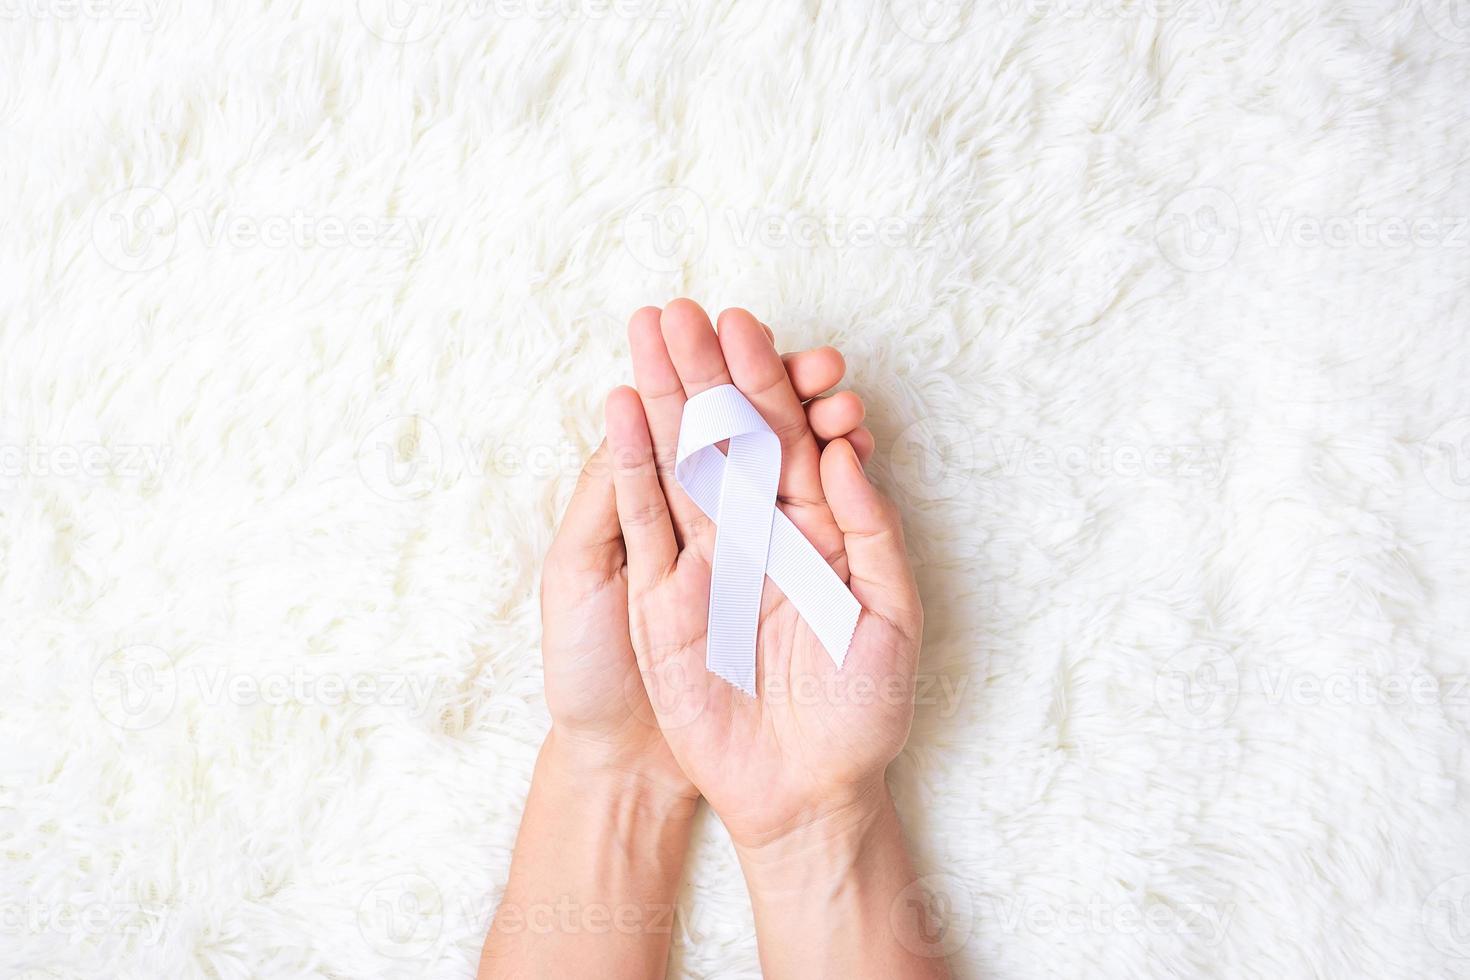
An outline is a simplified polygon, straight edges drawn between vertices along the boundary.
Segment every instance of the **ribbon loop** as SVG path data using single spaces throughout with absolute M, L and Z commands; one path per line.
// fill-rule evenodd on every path
M 858 620 L 860 604 L 815 548 L 775 504 L 782 456 L 779 440 L 757 410 L 734 385 L 721 385 L 698 393 L 686 402 L 680 427 L 675 476 L 687 494 L 716 525 L 716 543 L 712 562 L 706 668 L 754 698 L 755 694 L 755 649 L 762 589 L 767 574 L 792 604 L 840 669 Z M 729 455 L 721 454 L 716 443 L 729 439 Z

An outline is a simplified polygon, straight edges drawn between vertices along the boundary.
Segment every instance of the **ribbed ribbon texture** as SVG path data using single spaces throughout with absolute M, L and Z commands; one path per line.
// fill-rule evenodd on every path
M 810 542 L 775 505 L 781 464 L 781 443 L 760 414 L 734 385 L 723 385 L 700 392 L 686 402 L 680 428 L 675 476 L 685 491 L 717 527 L 712 566 L 706 668 L 754 698 L 756 691 L 756 645 L 762 589 L 767 574 L 792 604 L 840 669 L 857 623 L 861 605 Z M 728 455 L 721 453 L 716 444 L 729 439 Z

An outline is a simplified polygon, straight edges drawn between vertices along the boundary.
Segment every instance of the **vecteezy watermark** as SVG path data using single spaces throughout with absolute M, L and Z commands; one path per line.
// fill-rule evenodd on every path
M 1255 210 L 1253 222 L 1243 223 L 1235 198 L 1219 188 L 1204 187 L 1185 190 L 1167 201 L 1155 224 L 1155 240 L 1165 260 L 1188 272 L 1204 272 L 1218 269 L 1230 262 L 1242 245 L 1278 250 L 1326 250 L 1470 249 L 1470 215 L 1410 213 L 1387 213 L 1368 208 L 1358 208 L 1340 213 L 1312 213 L 1289 207 L 1262 207 Z
M 413 43 L 426 39 L 443 25 L 448 5 L 444 0 L 357 0 L 358 18 L 372 34 L 388 43 L 403 44 Z
M 19 936 L 59 935 L 74 945 L 94 938 L 108 936 L 132 938 L 147 946 L 157 945 L 164 931 L 166 908 L 160 904 L 96 899 L 52 901 L 31 897 L 22 901 L 0 902 L 0 935 Z
M 982 920 L 995 923 L 1004 932 L 1015 934 L 1024 932 L 1040 936 L 1102 935 L 1107 936 L 1172 935 L 1189 937 L 1204 947 L 1214 947 L 1223 942 L 1235 910 L 1234 903 L 1219 904 L 1198 902 L 1172 903 L 1158 900 L 1111 902 L 1097 896 L 1085 901 L 1057 901 L 1053 897 L 1021 894 L 1001 897 L 984 897 L 980 902 Z
M 178 682 L 171 658 L 157 646 L 138 644 L 119 649 L 102 661 L 93 673 L 92 692 L 94 704 L 102 717 L 117 727 L 130 731 L 140 731 L 157 725 L 172 712 L 178 693 Z
M 696 722 L 703 714 L 711 694 L 711 680 L 704 672 L 703 664 L 691 665 L 676 656 L 654 657 L 651 666 L 628 678 L 623 693 L 631 715 L 652 730 L 669 732 L 684 728 Z
M 1442 953 L 1455 958 L 1470 958 L 1470 874 L 1461 874 L 1445 880 L 1433 889 L 1422 905 L 1420 916 L 1421 927 L 1431 944 Z
M 1202 272 L 1220 268 L 1230 261 L 1240 242 L 1240 216 L 1234 198 L 1218 188 L 1204 187 L 1185 190 L 1169 200 L 1157 218 L 1155 226 L 1155 241 L 1165 259 L 1185 271 Z
M 394 875 L 380 880 L 366 892 L 358 906 L 357 921 L 360 934 L 370 947 L 383 956 L 400 959 L 412 959 L 422 956 L 433 948 L 443 931 L 446 910 L 443 895 L 433 881 L 417 872 Z
M 1263 664 L 1252 675 L 1251 694 L 1258 693 L 1267 705 L 1321 705 L 1333 707 L 1388 707 L 1419 706 L 1451 707 L 1470 711 L 1470 677 L 1463 675 L 1438 676 L 1419 670 L 1379 672 L 1357 667 L 1337 669 L 1324 672 Z
M 239 708 L 294 705 L 328 708 L 372 706 L 402 708 L 416 716 L 427 711 L 439 689 L 438 677 L 393 671 L 333 670 L 299 664 L 283 670 L 240 670 L 224 666 L 178 665 L 162 650 L 150 645 L 135 645 L 118 650 L 100 663 L 92 678 L 93 701 L 103 718 L 120 728 L 134 732 L 154 727 L 169 717 L 181 699 L 211 707 L 230 705 Z
M 890 473 L 897 487 L 911 499 L 930 502 L 956 498 L 974 477 L 975 461 L 972 425 L 964 419 L 931 415 L 908 425 L 893 442 L 889 458 Z
M 1378 671 L 1355 665 L 1321 670 L 1304 669 L 1277 663 L 1264 663 L 1245 671 L 1233 654 L 1216 647 L 1205 646 L 1186 650 L 1174 656 L 1156 675 L 1155 700 L 1170 720 L 1184 729 L 1199 730 L 1224 725 L 1244 699 L 1269 707 L 1312 707 L 1376 709 L 1410 707 L 1450 709 L 1462 717 L 1470 717 L 1470 676 L 1462 674 L 1438 675 L 1417 669 Z
M 390 251 L 418 254 L 422 250 L 432 223 L 427 219 L 409 215 L 393 216 L 337 213 L 300 208 L 278 211 L 233 207 L 223 201 L 181 206 L 158 188 L 140 187 L 121 190 L 102 202 L 92 216 L 93 243 L 105 261 L 124 272 L 140 272 L 159 267 L 169 260 L 181 243 L 206 248 L 290 250 L 346 249 Z
M 0 488 L 13 487 L 20 478 L 61 479 L 95 482 L 112 479 L 155 483 L 172 460 L 172 447 L 165 444 L 139 443 L 110 444 L 97 442 L 51 443 L 32 439 L 21 443 L 0 441 Z
M 634 201 L 625 214 L 622 223 L 622 240 L 632 257 L 646 268 L 656 272 L 675 272 L 696 260 L 706 247 L 710 233 L 709 213 L 703 200 L 697 193 L 682 187 L 652 189 Z
M 622 241 L 638 264 L 656 272 L 674 272 L 697 260 L 712 240 L 718 239 L 744 251 L 756 246 L 784 250 L 834 249 L 838 250 L 873 249 L 935 253 L 947 256 L 961 253 L 970 237 L 970 227 L 958 218 L 931 214 L 904 214 L 819 212 L 771 208 L 725 208 L 712 211 L 697 193 L 681 186 L 651 190 L 635 200 L 622 216 Z
M 358 15 L 365 27 L 376 37 L 393 44 L 408 44 L 424 41 L 454 23 L 484 24 L 490 29 L 515 21 L 580 23 L 619 20 L 667 24 L 679 30 L 689 24 L 688 0 L 357 0 Z
M 553 443 L 519 443 L 478 440 L 467 437 L 447 439 L 433 422 L 420 415 L 401 415 L 373 424 L 360 440 L 354 457 L 359 477 L 372 492 L 393 501 L 411 501 L 462 480 L 480 478 L 512 478 L 554 479 L 578 474 L 583 466 L 582 450 L 568 439 Z
M 358 928 L 371 947 L 385 956 L 397 959 L 416 959 L 431 951 L 442 936 L 471 935 L 482 938 L 491 932 L 504 935 L 586 935 L 595 936 L 674 935 L 679 923 L 675 904 L 593 900 L 589 896 L 558 895 L 549 900 L 526 903 L 498 902 L 478 890 L 470 891 L 471 882 L 456 882 L 443 890 L 422 873 L 412 872 L 385 877 L 370 888 L 359 905 Z
M 580 902 L 567 895 L 561 895 L 553 902 L 542 902 L 523 905 L 502 902 L 495 911 L 492 928 L 496 933 L 543 935 L 669 935 L 673 933 L 676 907 L 672 904 Z
M 1443 496 L 1453 501 L 1470 501 L 1470 415 L 1452 420 L 1439 427 L 1420 447 L 1423 473 L 1430 487 Z
M 1153 22 L 1167 21 L 1201 25 L 1207 30 L 1220 30 L 1224 25 L 1233 0 L 1000 0 L 997 5 L 1002 16 L 1018 16 L 1033 20 L 1050 19 L 1077 21 L 1112 21 L 1135 20 Z
M 910 38 L 921 43 L 938 44 L 950 41 L 967 29 L 973 0 L 888 0 L 888 9 L 899 30 Z
M 21 21 L 90 22 L 116 24 L 133 24 L 145 31 L 153 31 L 162 20 L 161 13 L 165 5 L 164 0 L 0 0 L 0 21 Z
M 1425 20 L 1433 31 L 1444 39 L 1457 44 L 1470 44 L 1470 0 L 1419 0 L 1419 8 Z
M 957 712 L 970 682 L 968 674 L 939 674 L 919 673 L 912 681 L 899 674 L 872 675 L 851 669 L 823 675 L 797 673 L 791 676 L 780 674 L 763 674 L 758 681 L 758 694 L 771 706 L 791 704 L 800 707 L 830 706 L 834 707 L 883 705 L 890 707 L 912 706 L 937 709 L 936 714 L 943 719 L 951 718 Z
M 1075 477 L 1107 477 L 1196 480 L 1207 486 L 1217 486 L 1223 475 L 1226 453 L 1224 445 L 1205 443 L 1179 444 L 1116 442 L 1103 438 L 1088 442 L 1061 444 L 994 435 L 990 439 L 994 456 L 1007 476 L 1023 475 L 1040 478 L 1058 476 Z
M 931 709 L 941 719 L 951 718 L 958 712 L 970 683 L 970 675 L 921 673 L 911 679 L 898 674 L 875 675 L 852 670 L 829 674 L 797 673 L 792 675 L 764 673 L 757 679 L 757 696 L 768 709 L 793 705 L 801 708 L 886 706 Z M 694 723 L 703 715 L 712 692 L 724 692 L 723 682 L 706 673 L 703 663 L 690 663 L 678 653 L 657 660 L 652 666 L 629 679 L 624 693 L 631 715 L 648 726 L 671 732 Z
M 201 703 L 212 706 L 228 704 L 239 707 L 296 705 L 325 707 L 356 706 L 401 707 L 416 715 L 426 711 L 438 688 L 438 677 L 395 672 L 310 670 L 299 664 L 287 670 L 242 672 L 221 667 L 192 667 L 179 670 L 180 675 Z
M 840 249 L 882 248 L 891 250 L 930 251 L 947 256 L 958 255 L 968 237 L 968 227 L 957 219 L 931 215 L 884 215 L 789 212 L 765 212 L 758 209 L 727 210 L 722 213 L 734 244 L 743 249 L 758 245 L 774 248 L 814 249 L 821 247 Z
M 178 214 L 171 199 L 160 189 L 147 187 L 133 187 L 117 192 L 102 203 L 93 215 L 92 232 L 94 245 L 109 264 L 124 271 L 139 272 L 158 267 L 168 260 L 175 248 L 179 224 Z
M 917 879 L 901 891 L 890 905 L 889 916 L 890 929 L 902 946 L 915 955 L 927 958 L 946 957 L 963 948 L 969 940 L 975 926 L 975 904 L 969 887 L 959 879 L 949 874 L 930 874 Z
M 1240 672 L 1235 658 L 1223 649 L 1209 646 L 1188 648 L 1176 654 L 1156 673 L 1154 691 L 1155 701 L 1168 719 L 1181 728 L 1198 731 L 1223 725 L 1233 713 L 1240 699 Z
M 916 41 L 931 44 L 945 43 L 970 30 L 976 16 L 982 14 L 988 23 L 1001 18 L 1021 20 L 1105 21 L 1135 20 L 1153 22 L 1169 21 L 1202 25 L 1206 30 L 1218 31 L 1224 26 L 1232 0 L 996 0 L 988 5 L 971 0 L 888 0 L 889 11 L 901 32 Z
M 1366 208 L 1358 208 L 1350 214 L 1315 214 L 1282 207 L 1278 210 L 1260 209 L 1256 216 L 1262 240 L 1269 248 L 1388 249 L 1464 249 L 1470 246 L 1470 215 L 1412 215 L 1382 214 Z
M 436 425 L 423 417 L 411 415 L 396 417 L 377 424 L 360 440 L 356 456 L 358 474 L 368 488 L 387 499 L 401 501 L 417 499 L 427 495 L 439 482 L 444 470 L 444 444 Z
M 1224 444 L 1148 442 L 1101 437 L 1088 441 L 1070 442 L 991 433 L 978 437 L 972 422 L 956 417 L 926 417 L 907 426 L 894 440 L 889 455 L 890 476 L 899 491 L 910 499 L 930 502 L 955 498 L 971 485 L 978 473 L 1000 473 L 1006 477 L 1197 481 L 1205 486 L 1217 486 L 1224 475 L 1228 454 Z

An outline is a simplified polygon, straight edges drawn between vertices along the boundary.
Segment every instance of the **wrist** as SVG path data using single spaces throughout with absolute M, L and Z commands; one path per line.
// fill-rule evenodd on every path
M 554 725 L 542 745 L 538 767 L 577 787 L 579 792 L 593 798 L 614 799 L 633 808 L 667 817 L 692 819 L 699 797 L 698 791 L 677 766 L 661 739 L 653 746 L 632 746 L 608 742 Z
M 642 758 L 594 735 L 576 736 L 553 726 L 538 756 L 505 892 L 499 902 L 481 960 L 480 977 L 663 976 L 673 934 L 679 881 L 690 837 L 697 798 L 663 776 Z
M 807 888 L 822 888 L 846 880 L 871 837 L 899 824 L 897 815 L 882 773 L 871 781 L 851 787 L 794 818 L 789 824 L 758 834 L 734 838 L 735 849 L 753 892 L 757 889 L 777 901 L 785 894 L 808 897 Z
M 909 912 L 916 877 L 904 842 L 901 822 L 882 778 L 811 820 L 755 845 L 736 845 L 755 915 L 763 973 L 769 977 L 804 977 L 818 974 L 859 978 L 947 978 L 947 966 L 935 951 L 924 920 Z

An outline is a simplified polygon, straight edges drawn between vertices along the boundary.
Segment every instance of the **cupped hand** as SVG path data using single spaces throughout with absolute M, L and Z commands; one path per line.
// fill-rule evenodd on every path
M 678 299 L 662 311 L 641 310 L 629 327 L 637 390 L 617 388 L 607 401 L 607 428 L 617 512 L 624 538 L 630 634 L 652 707 L 675 759 L 727 826 L 737 846 L 758 847 L 794 831 L 886 799 L 883 774 L 906 740 L 912 719 L 912 692 L 922 629 L 922 612 L 896 509 L 868 481 L 861 466 L 874 445 L 861 423 L 862 403 L 848 392 L 813 401 L 797 370 L 788 370 L 764 327 L 746 310 L 729 310 L 720 316 L 718 334 L 698 304 Z M 757 698 L 751 698 L 705 669 L 710 570 L 716 528 L 677 484 L 672 474 L 684 401 L 701 391 L 721 384 L 736 384 L 779 437 L 783 451 L 777 503 L 852 590 L 863 607 L 844 666 L 839 670 L 780 590 L 766 580 L 757 640 Z
M 565 751 L 562 757 L 596 769 L 615 769 L 671 794 L 693 797 L 698 794 L 665 743 L 647 696 L 630 638 L 628 564 L 615 503 L 610 453 L 605 442 L 585 465 L 544 563 L 541 590 L 543 668 L 548 705 L 553 721 L 553 736 Z M 789 387 L 809 399 L 822 394 L 840 382 L 845 368 L 841 356 L 830 347 L 790 354 L 777 362 Z M 872 438 L 840 396 L 812 403 L 828 407 L 813 412 L 846 433 L 863 452 L 871 452 Z M 636 313 L 630 329 L 636 336 L 658 326 L 660 310 L 650 307 Z M 757 326 L 768 345 L 770 336 Z

